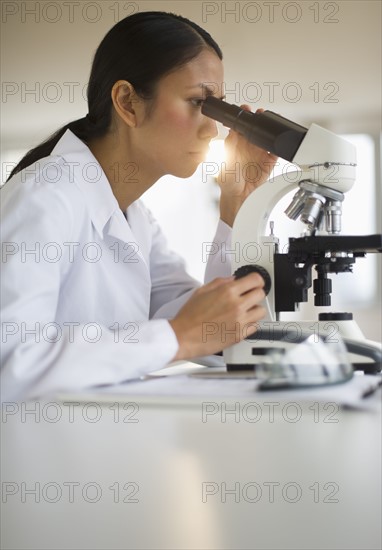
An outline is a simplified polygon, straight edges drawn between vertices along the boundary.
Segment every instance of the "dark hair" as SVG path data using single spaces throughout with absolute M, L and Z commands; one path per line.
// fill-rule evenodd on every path
M 211 48 L 222 60 L 222 52 L 210 34 L 193 22 L 179 15 L 157 11 L 136 13 L 121 20 L 108 32 L 101 42 L 95 54 L 87 90 L 88 115 L 65 125 L 42 143 L 28 152 L 12 171 L 8 179 L 36 161 L 49 155 L 68 128 L 80 139 L 86 142 L 91 139 L 105 135 L 110 126 L 112 111 L 111 89 L 117 80 L 126 80 L 130 82 L 139 96 L 145 99 L 153 99 L 158 82 L 162 77 L 192 60 L 205 48 Z

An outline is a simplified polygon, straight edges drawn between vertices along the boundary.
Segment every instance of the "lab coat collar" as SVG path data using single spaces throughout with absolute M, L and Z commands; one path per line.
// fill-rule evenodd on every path
M 85 201 L 93 224 L 100 237 L 103 238 L 103 234 L 106 224 L 110 221 L 108 233 L 122 240 L 131 240 L 126 222 L 106 176 L 99 163 L 85 143 L 80 140 L 73 132 L 68 129 L 55 146 L 51 154 L 53 156 L 61 156 L 65 161 L 65 165 L 69 167 L 70 173 L 76 184 L 85 195 Z

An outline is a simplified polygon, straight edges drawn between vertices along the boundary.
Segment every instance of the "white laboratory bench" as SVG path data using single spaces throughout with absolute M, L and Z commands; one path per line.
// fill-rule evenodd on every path
M 90 399 L 66 402 L 56 400 L 15 404 L 2 411 L 2 549 L 9 549 L 268 549 L 342 549 L 381 549 L 381 408 L 377 407 L 370 410 L 345 410 L 332 403 L 263 401 L 259 404 L 254 396 L 252 400 L 206 399 L 174 405 L 162 400 L 152 404 L 129 397 L 104 402 Z

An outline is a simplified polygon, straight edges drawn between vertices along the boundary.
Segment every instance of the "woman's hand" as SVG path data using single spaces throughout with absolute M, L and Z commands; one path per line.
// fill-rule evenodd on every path
M 236 280 L 232 277 L 226 278 L 218 278 L 196 290 L 192 296 L 170 323 L 177 337 L 179 344 L 179 349 L 173 360 L 182 360 L 200 356 L 213 354 L 240 341 L 256 331 L 256 324 L 265 314 L 265 309 L 258 304 L 266 297 L 263 290 L 264 281 L 258 273 L 252 273 L 244 277 Z
M 220 206 L 220 216 L 223 221 L 231 226 L 240 207 L 248 195 L 267 180 L 276 162 L 278 157 L 252 144 L 240 134 L 231 129 L 225 141 L 226 160 L 223 164 L 218 179 L 218 183 L 221 189 Z M 252 111 L 248 105 L 240 105 L 243 110 Z M 257 113 L 263 112 L 263 109 L 257 109 Z

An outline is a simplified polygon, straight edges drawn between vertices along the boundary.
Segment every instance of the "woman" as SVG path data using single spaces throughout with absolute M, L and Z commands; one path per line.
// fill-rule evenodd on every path
M 215 122 L 201 114 L 201 104 L 209 93 L 219 97 L 223 82 L 222 54 L 216 43 L 203 29 L 183 17 L 161 12 L 142 12 L 130 16 L 116 24 L 104 38 L 95 54 L 88 89 L 88 115 L 69 124 L 45 142 L 28 153 L 15 168 L 2 191 L 2 235 L 3 239 L 2 316 L 3 323 L 2 396 L 5 400 L 35 397 L 62 390 L 75 390 L 100 384 L 115 383 L 153 371 L 171 362 L 215 353 L 236 342 L 255 330 L 255 323 L 265 314 L 260 302 L 264 297 L 262 277 L 254 273 L 236 281 L 230 275 L 228 262 L 221 263 L 211 256 L 206 269 L 206 284 L 202 286 L 185 272 L 183 261 L 169 250 L 159 226 L 138 198 L 164 174 L 188 178 L 203 159 L 210 141 L 217 134 Z M 228 164 L 256 162 L 261 169 L 261 178 L 255 183 L 227 176 L 221 181 L 220 220 L 215 239 L 218 245 L 230 240 L 230 229 L 241 203 L 255 187 L 265 181 L 276 159 L 231 131 L 226 141 L 229 157 Z

